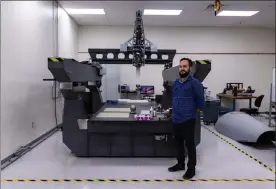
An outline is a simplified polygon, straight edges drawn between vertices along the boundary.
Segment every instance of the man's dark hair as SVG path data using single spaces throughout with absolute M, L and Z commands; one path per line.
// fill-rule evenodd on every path
M 191 59 L 187 58 L 182 58 L 181 57 L 180 62 L 184 60 L 188 61 L 190 67 L 194 66 L 193 65 L 193 61 Z

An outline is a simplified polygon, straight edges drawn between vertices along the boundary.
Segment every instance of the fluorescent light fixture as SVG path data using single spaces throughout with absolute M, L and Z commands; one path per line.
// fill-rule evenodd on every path
M 104 15 L 105 13 L 104 9 L 67 9 L 65 10 L 69 13 L 67 14 L 91 14 Z
M 144 11 L 144 15 L 181 15 L 179 14 L 183 11 L 181 10 L 165 10 L 149 9 L 145 9 Z
M 216 15 L 219 16 L 251 16 L 256 14 L 260 11 L 230 11 L 224 10 L 220 12 Z

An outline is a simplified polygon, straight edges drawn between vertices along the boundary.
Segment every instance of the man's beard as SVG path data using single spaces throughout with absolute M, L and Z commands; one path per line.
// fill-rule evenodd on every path
M 186 78 L 190 73 L 191 72 L 186 72 L 182 73 L 184 72 L 179 72 L 180 79 L 181 78 Z

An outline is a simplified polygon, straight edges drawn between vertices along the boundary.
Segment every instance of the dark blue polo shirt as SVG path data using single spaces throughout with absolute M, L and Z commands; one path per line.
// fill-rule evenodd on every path
M 183 82 L 179 79 L 175 80 L 172 87 L 172 122 L 175 123 L 181 123 L 187 121 L 187 120 L 192 118 L 196 118 L 196 110 L 199 109 L 203 109 L 205 102 L 203 86 L 202 85 L 198 80 L 191 76 L 188 76 L 187 80 Z

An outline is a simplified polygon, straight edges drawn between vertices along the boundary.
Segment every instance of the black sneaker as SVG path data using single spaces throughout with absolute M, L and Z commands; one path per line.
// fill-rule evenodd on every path
M 183 179 L 190 179 L 194 177 L 195 175 L 195 168 L 188 168 L 188 169 L 185 174 L 184 173 Z
M 169 172 L 174 172 L 182 170 L 185 170 L 185 165 L 181 164 L 177 164 L 169 168 L 168 169 Z

